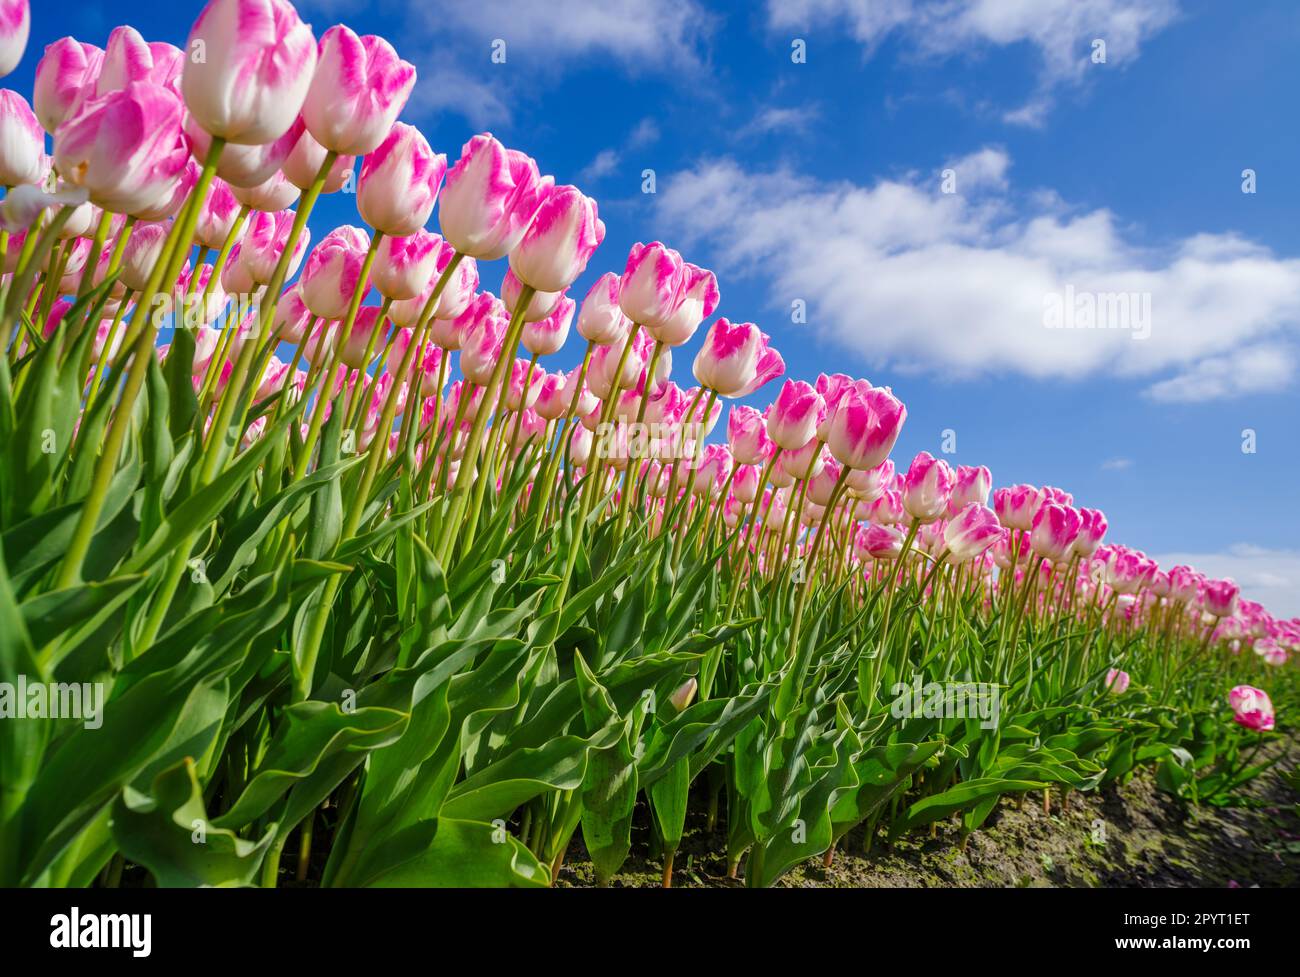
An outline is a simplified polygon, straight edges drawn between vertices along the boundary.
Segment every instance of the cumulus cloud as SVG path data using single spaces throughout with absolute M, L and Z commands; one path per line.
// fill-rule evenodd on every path
M 1057 86 L 1081 84 L 1092 66 L 1093 41 L 1105 41 L 1106 66 L 1123 67 L 1138 58 L 1142 45 L 1174 21 L 1179 11 L 1177 0 L 933 0 L 767 0 L 768 23 L 773 30 L 808 30 L 824 25 L 841 26 L 871 54 L 887 38 L 896 37 L 920 55 L 938 58 L 965 55 L 983 48 L 1027 44 L 1036 51 L 1039 67 L 1039 92 L 1024 105 L 1003 115 L 1009 124 L 1040 126 L 1052 104 L 1048 93 Z
M 1018 191 L 1008 180 L 1010 161 L 1002 150 L 986 149 L 954 162 L 957 193 L 944 193 L 939 171 L 865 183 L 820 181 L 787 169 L 751 170 L 727 158 L 707 160 L 660 186 L 659 214 L 683 243 L 707 246 L 717 267 L 765 282 L 773 308 L 788 309 L 795 298 L 807 302 L 809 325 L 873 366 L 959 377 L 1015 373 L 1041 380 L 1106 375 L 1152 380 L 1151 397 L 1186 400 L 1193 385 L 1202 399 L 1281 387 L 1295 370 L 1288 350 L 1300 319 L 1300 262 L 1233 234 L 1199 234 L 1156 248 L 1141 247 L 1109 210 L 1074 211 L 1054 193 Z M 1232 379 L 1233 362 L 1251 375 L 1245 384 Z M 1258 350 L 1274 350 L 1267 364 Z
M 1231 577 L 1240 585 L 1244 596 L 1263 604 L 1270 613 L 1281 618 L 1300 616 L 1300 551 L 1268 548 L 1246 544 L 1238 544 L 1220 552 L 1176 552 L 1153 557 L 1164 568 L 1180 564 L 1190 565 L 1213 578 Z
M 617 171 L 628 153 L 645 148 L 657 142 L 660 137 L 660 131 L 656 122 L 651 118 L 645 118 L 640 121 L 629 134 L 621 147 L 602 149 L 578 175 L 583 182 L 595 182 Z

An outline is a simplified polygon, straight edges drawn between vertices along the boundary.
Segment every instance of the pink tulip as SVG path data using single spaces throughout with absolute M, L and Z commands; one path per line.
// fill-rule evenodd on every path
M 367 347 L 371 348 L 372 354 L 384 348 L 390 328 L 386 316 L 381 318 L 379 306 L 362 306 L 359 310 L 351 332 L 339 352 L 341 361 L 354 369 L 363 370 L 369 366 L 369 361 L 366 355 Z
M 300 191 L 284 177 L 282 173 L 277 171 L 269 179 L 254 187 L 248 188 L 232 185 L 231 190 L 237 201 L 251 210 L 272 213 L 288 210 L 300 196 Z
M 78 114 L 58 128 L 54 142 L 54 159 L 62 178 L 89 191 L 92 202 L 113 213 L 136 214 L 173 194 L 176 183 L 183 177 L 190 159 L 181 129 L 182 103 L 170 90 L 146 83 L 135 83 L 85 104 Z
M 1233 718 L 1236 723 L 1248 729 L 1259 732 L 1271 731 L 1274 727 L 1275 718 L 1274 707 L 1267 693 L 1260 689 L 1247 685 L 1238 685 L 1229 692 L 1229 702 L 1234 714 Z
M 1075 541 L 1080 531 L 1081 521 L 1079 513 L 1070 506 L 1050 502 L 1043 505 L 1035 516 L 1030 535 L 1030 549 L 1039 556 L 1052 563 L 1061 563 L 1068 559 Z
M 524 322 L 536 322 L 547 318 L 553 314 L 560 304 L 562 293 L 556 292 L 539 292 L 533 294 L 523 315 Z M 522 296 L 524 285 L 515 275 L 512 269 L 507 269 L 500 289 L 502 301 L 509 312 L 514 313 L 518 301 Z
M 264 285 L 270 283 L 276 264 L 286 248 L 294 219 L 293 211 L 270 213 L 257 211 L 250 214 L 246 231 L 241 241 L 239 263 L 257 285 Z M 310 241 L 310 230 L 304 227 L 293 251 L 287 276 L 293 276 Z
M 787 380 L 767 412 L 767 431 L 773 442 L 786 451 L 793 451 L 803 447 L 813 438 L 825 407 L 822 397 L 811 385 L 799 380 Z
M 862 549 L 873 559 L 880 560 L 893 559 L 901 554 L 906 535 L 892 525 L 882 524 L 870 524 L 861 531 L 858 538 Z
M 242 251 L 242 244 L 236 244 L 231 250 L 226 264 L 221 274 L 220 281 L 221 288 L 229 295 L 243 295 L 250 294 L 256 291 L 258 286 L 240 259 Z
M 1261 657 L 1266 664 L 1276 667 L 1286 664 L 1289 656 L 1289 651 L 1272 638 L 1260 638 L 1254 642 L 1254 652 Z
M 25 99 L 16 92 L 3 88 L 0 92 L 0 183 L 7 187 L 38 184 L 42 179 L 45 171 L 44 152 L 45 132 Z
M 1108 527 L 1107 521 L 1102 511 L 1084 508 L 1077 510 L 1081 520 L 1079 532 L 1075 539 L 1073 546 L 1073 553 L 1084 558 L 1090 558 L 1100 546 Z
M 752 503 L 756 497 L 761 476 L 761 472 L 758 466 L 751 464 L 737 464 L 732 484 L 732 490 L 736 498 L 742 502 L 748 504 Z
M 420 229 L 407 236 L 386 236 L 381 240 L 372 269 L 372 278 L 377 289 L 385 298 L 397 301 L 416 299 L 429 289 L 436 269 L 439 255 L 443 243 L 439 235 Z
M 710 329 L 702 348 L 696 357 L 693 368 L 697 380 L 704 386 L 728 397 L 740 397 L 747 396 L 784 372 L 784 363 L 779 354 L 769 347 L 769 337 L 751 323 L 732 324 L 726 318 L 719 318 Z
M 955 475 L 945 460 L 935 458 L 923 450 L 913 460 L 905 476 L 902 495 L 903 506 L 913 519 L 925 524 L 939 519 L 946 510 L 948 501 L 955 482 Z
M 779 458 L 779 465 L 792 477 L 799 480 L 814 477 L 820 473 L 830 455 L 819 440 L 814 437 L 798 449 L 784 451 Z
M 113 30 L 108 39 L 101 69 L 96 80 L 95 95 L 101 97 L 109 92 L 122 89 L 134 82 L 146 82 L 171 89 L 179 95 L 178 82 L 182 70 L 183 53 L 173 45 L 162 42 L 147 42 L 133 27 L 121 26 Z
M 979 467 L 960 465 L 955 469 L 956 481 L 949 504 L 948 515 L 953 516 L 972 502 L 987 507 L 992 482 L 990 469 L 983 466 Z
M 0 77 L 7 75 L 13 71 L 21 60 L 26 47 L 30 31 L 30 12 L 28 0 L 0 0 Z
M 963 506 L 943 528 L 943 542 L 953 562 L 964 563 L 980 556 L 1006 534 L 1006 530 L 1001 526 L 994 512 L 981 503 L 973 501 Z
M 865 382 L 850 388 L 841 395 L 830 423 L 827 441 L 831 453 L 842 463 L 855 470 L 870 470 L 881 464 L 892 450 L 907 416 L 906 408 L 888 389 L 865 386 Z M 951 486 L 943 495 L 946 506 Z
M 570 401 L 563 396 L 567 377 L 562 373 L 544 373 L 540 387 L 540 391 L 535 406 L 537 413 L 548 421 L 555 421 L 566 414 Z
M 160 259 L 170 228 L 165 225 L 157 223 L 137 223 L 123 250 L 120 268 L 122 283 L 137 292 L 142 291 L 146 286 L 155 266 Z
M 595 411 L 600 403 L 597 398 L 583 381 L 580 393 L 577 386 L 581 368 L 576 367 L 565 376 L 562 398 L 567 410 L 569 405 L 573 404 L 575 395 L 578 397 L 575 415 L 583 418 Z
M 371 243 L 369 236 L 363 229 L 345 224 L 330 232 L 311 252 L 306 261 L 299 283 L 303 302 L 314 315 L 329 320 L 340 320 L 344 318 L 358 289 L 362 287 L 361 274 L 366 255 Z
M 1044 499 L 1039 489 L 1029 485 L 1019 485 L 1008 488 L 1000 488 L 994 492 L 994 508 L 1004 526 L 1008 528 L 1026 531 L 1030 530 L 1035 516 Z
M 301 190 L 306 191 L 313 185 L 326 159 L 327 152 L 304 127 L 295 145 L 284 161 L 282 170 L 286 179 Z M 321 190 L 325 194 L 332 194 L 342 189 L 354 175 L 355 156 L 338 154 L 333 161 Z
M 869 381 L 857 381 L 845 374 L 820 374 L 815 383 L 816 389 L 821 396 L 825 405 L 825 411 L 819 422 L 816 434 L 818 438 L 824 441 L 828 440 L 831 422 L 844 394 L 858 385 L 870 388 Z
M 276 305 L 274 324 L 281 341 L 300 344 L 306 336 L 308 328 L 315 317 L 301 299 L 301 280 L 284 291 Z
M 1108 555 L 1104 568 L 1106 582 L 1118 593 L 1122 595 L 1135 594 L 1144 587 L 1156 568 L 1155 564 L 1136 551 L 1117 548 Z
M 1236 611 L 1240 588 L 1232 579 L 1226 578 L 1221 580 L 1214 580 L 1206 583 L 1204 591 L 1204 600 L 1206 612 L 1216 617 L 1231 617 Z
M 209 134 L 239 145 L 258 145 L 277 141 L 296 122 L 317 68 L 317 47 L 310 28 L 301 21 L 289 0 L 210 0 L 192 27 L 186 49 L 180 89 L 190 113 Z
M 703 320 L 712 314 L 718 304 L 720 295 L 714 274 L 687 262 L 682 269 L 682 282 L 673 311 L 664 321 L 644 324 L 648 332 L 657 340 L 669 346 L 679 346 L 689 341 Z
M 726 446 L 718 444 L 706 445 L 698 462 L 695 466 L 691 489 L 696 495 L 715 497 L 720 493 L 721 486 L 725 483 L 731 471 L 733 460 Z
M 539 356 L 552 355 L 560 350 L 566 341 L 576 308 L 574 301 L 566 296 L 561 296 L 560 301 L 549 317 L 542 320 L 528 323 L 524 326 L 521 339 L 524 346 L 531 354 Z
M 833 493 L 842 471 L 842 466 L 830 459 L 826 459 L 821 469 L 814 477 L 809 480 L 807 491 L 808 497 L 815 505 L 822 506 L 829 505 Z
M 1187 605 L 1198 598 L 1205 579 L 1190 567 L 1179 565 L 1171 568 L 1169 572 L 1170 586 L 1169 598 Z
M 506 391 L 506 406 L 512 411 L 518 411 L 522 408 L 532 408 L 541 392 L 542 375 L 535 367 L 530 370 L 528 360 L 517 357 L 512 364 Z M 525 377 L 528 377 L 527 391 L 524 385 Z
M 1130 677 L 1127 672 L 1114 668 L 1108 670 L 1105 682 L 1105 686 L 1108 691 L 1117 695 L 1122 694 L 1129 688 L 1130 682 Z
M 775 451 L 775 445 L 768 435 L 762 414 L 752 407 L 737 405 L 731 408 L 728 420 L 728 443 L 737 462 L 746 466 L 755 466 L 765 464 Z
M 397 122 L 378 148 L 365 157 L 359 177 L 357 207 L 364 220 L 378 231 L 390 236 L 405 237 L 421 230 L 431 215 L 447 170 L 447 157 L 432 151 L 424 137 L 415 127 Z
M 213 180 L 209 192 L 200 209 L 194 237 L 200 245 L 214 251 L 221 249 L 234 226 L 239 214 L 240 205 L 234 196 L 228 184 L 218 178 Z
M 656 241 L 649 244 L 634 243 L 629 255 L 617 295 L 622 310 L 632 322 L 641 325 L 663 325 L 671 319 L 678 306 L 683 286 L 685 265 L 679 253 Z
M 503 353 L 502 345 L 510 322 L 503 309 L 498 302 L 495 308 L 482 309 L 462 335 L 460 365 L 461 371 L 470 382 L 485 387 L 491 379 L 498 360 Z
M 895 467 L 892 460 L 887 459 L 872 469 L 852 469 L 846 483 L 853 497 L 868 503 L 873 502 L 882 496 L 895 479 Z
M 624 342 L 633 324 L 619 306 L 620 278 L 612 272 L 606 272 L 594 283 L 584 299 L 578 314 L 577 329 L 580 335 L 590 343 L 601 345 L 611 345 Z
M 521 152 L 508 150 L 488 133 L 473 137 L 463 148 L 461 157 L 447 174 L 440 207 L 440 223 L 444 237 L 461 253 L 483 260 L 494 260 L 505 256 L 518 245 L 544 200 L 554 186 L 554 178 L 540 176 L 535 161 Z
M 258 187 L 275 177 L 304 132 L 302 120 L 297 118 L 283 136 L 269 142 L 252 146 L 228 144 L 223 151 L 218 162 L 216 174 L 234 188 L 249 189 Z M 184 124 L 185 133 L 195 160 L 201 163 L 206 159 L 211 147 L 211 136 L 199 125 L 192 115 L 187 115 Z
M 555 186 L 545 198 L 517 247 L 510 252 L 509 263 L 517 278 L 538 291 L 559 292 L 569 287 L 586 268 L 590 257 L 605 237 L 605 225 L 599 218 L 596 202 L 582 194 L 575 186 Z
M 374 152 L 388 136 L 416 81 L 416 68 L 400 58 L 387 40 L 373 35 L 360 37 L 344 25 L 336 25 L 325 32 L 320 41 L 318 64 L 302 108 L 302 114 L 312 135 L 322 146 L 337 153 L 358 156 Z
M 93 45 L 80 42 L 71 37 L 64 37 L 46 47 L 44 55 L 36 67 L 33 95 L 33 106 L 36 115 L 44 129 L 51 134 L 65 121 L 75 113 L 83 102 L 95 97 L 96 82 L 104 60 L 104 51 Z
M 420 381 L 420 392 L 422 396 L 431 396 L 437 392 L 439 368 L 442 361 L 443 352 L 435 343 L 430 342 L 425 344 L 422 352 L 418 352 L 411 366 L 411 379 L 418 377 Z M 395 371 L 405 358 L 413 337 L 410 329 L 399 329 L 393 340 L 387 363 Z

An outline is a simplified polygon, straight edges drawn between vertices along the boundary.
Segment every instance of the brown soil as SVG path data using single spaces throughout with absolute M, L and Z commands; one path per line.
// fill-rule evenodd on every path
M 1004 801 L 962 852 L 956 822 L 941 823 L 934 838 L 927 827 L 888 845 L 878 838 L 871 854 L 864 855 L 861 829 L 844 838 L 828 870 L 820 858 L 801 865 L 778 882 L 783 887 L 1195 887 L 1300 887 L 1300 773 L 1295 762 L 1300 751 L 1292 742 L 1281 761 L 1248 787 L 1245 807 L 1189 806 L 1157 789 L 1150 775 L 1141 775 L 1125 785 L 1087 794 L 1073 793 L 1063 811 L 1060 792 L 1052 791 L 1051 814 L 1043 814 L 1041 793 Z M 691 814 L 675 862 L 674 887 L 743 887 L 744 881 L 726 878 L 724 833 L 706 834 L 703 814 Z M 642 810 L 633 833 L 633 852 L 610 887 L 660 886 L 662 863 L 648 856 L 649 829 Z M 560 887 L 593 886 L 593 872 L 577 833 L 556 884 Z

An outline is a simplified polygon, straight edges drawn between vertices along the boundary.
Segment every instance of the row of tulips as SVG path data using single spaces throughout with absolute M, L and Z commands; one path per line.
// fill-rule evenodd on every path
M 579 299 L 568 294 L 605 239 L 596 203 L 485 133 L 468 140 L 453 166 L 400 116 L 417 76 L 385 40 L 335 26 L 317 39 L 287 0 L 210 0 L 182 50 L 118 27 L 102 49 L 67 37 L 48 46 L 36 67 L 33 97 L 0 91 L 0 249 L 6 353 L 0 360 L 0 736 L 0 883 L 115 886 L 130 863 L 162 885 L 277 883 L 291 836 L 299 875 L 327 885 L 549 884 L 578 831 L 602 883 L 628 858 L 633 820 L 646 821 L 667 882 L 692 802 L 723 840 L 729 869 L 762 886 L 859 831 L 866 843 L 955 817 L 968 836 L 1005 796 L 1095 789 L 1152 767 L 1163 787 L 1187 799 L 1229 804 L 1269 763 L 1274 704 L 1295 701 L 1300 620 L 1281 621 L 1222 581 L 1106 541 L 1106 517 L 1050 486 L 993 487 L 991 472 L 919 454 L 903 470 L 890 457 L 908 412 L 890 388 L 838 374 L 796 381 L 757 325 L 720 318 L 717 278 L 662 243 L 638 244 Z M 97 723 L 17 707 L 5 689 L 82 686 L 107 690 Z M 338 226 L 312 247 L 307 221 L 322 194 L 354 191 L 362 226 Z M 0 0 L 0 72 L 18 64 L 29 31 L 26 0 Z M 782 381 L 766 411 L 735 404 L 714 441 L 723 403 Z M 688 389 L 672 380 L 672 357 L 704 330 Z M 548 370 L 574 327 L 585 347 L 574 370 Z M 502 258 L 498 295 L 480 286 Z

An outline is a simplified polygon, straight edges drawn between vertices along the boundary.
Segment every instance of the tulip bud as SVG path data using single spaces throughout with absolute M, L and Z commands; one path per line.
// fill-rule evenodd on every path
M 317 47 L 310 28 L 301 21 L 289 0 L 211 0 L 196 20 L 190 32 L 181 80 L 181 93 L 191 114 L 208 133 L 239 145 L 258 145 L 273 142 L 286 134 L 300 113 L 317 66 Z
M 200 245 L 214 251 L 220 251 L 238 219 L 240 206 L 227 183 L 215 177 L 200 210 L 195 232 L 195 237 Z
M 1274 727 L 1275 714 L 1273 705 L 1266 691 L 1247 685 L 1240 685 L 1233 688 L 1229 694 L 1229 702 L 1234 714 L 1233 721 L 1247 729 L 1259 732 L 1271 731 Z
M 285 178 L 282 173 L 276 172 L 269 179 L 254 187 L 248 188 L 231 185 L 232 193 L 238 202 L 251 210 L 272 213 L 287 210 L 300 196 L 299 190 Z
M 357 198 L 358 211 L 368 224 L 388 236 L 401 237 L 412 235 L 423 228 L 431 215 L 447 169 L 446 155 L 433 153 L 423 135 L 413 126 L 397 122 L 378 148 L 365 157 L 361 170 Z
M 339 154 L 361 156 L 374 152 L 388 136 L 416 81 L 416 68 L 401 59 L 388 41 L 375 35 L 360 37 L 344 25 L 336 25 L 325 32 L 320 42 L 318 63 L 301 110 L 308 129 L 320 145 Z
M 787 380 L 767 413 L 767 431 L 773 442 L 786 451 L 793 451 L 803 447 L 814 437 L 824 406 L 822 398 L 812 386 L 803 381 Z
M 461 158 L 447 173 L 440 208 L 440 220 L 443 236 L 461 253 L 483 260 L 495 260 L 513 251 L 524 235 L 545 198 L 554 186 L 554 178 L 540 176 L 535 161 L 519 151 L 508 150 L 489 134 L 480 134 L 464 145 Z
M 960 465 L 956 467 L 954 488 L 949 503 L 948 513 L 951 517 L 971 503 L 987 506 L 991 487 L 991 472 L 986 466 L 979 467 Z
M 598 216 L 596 202 L 585 196 L 574 186 L 557 186 L 547 195 L 518 245 L 509 255 L 510 266 L 519 280 L 541 292 L 559 292 L 569 287 L 585 269 L 592 254 L 604 239 L 605 226 Z
M 566 341 L 575 310 L 575 302 L 566 296 L 562 296 L 550 316 L 542 320 L 527 323 L 522 330 L 522 343 L 529 352 L 537 356 L 553 355 L 561 349 Z
M 1231 617 L 1236 611 L 1240 588 L 1231 578 L 1206 582 L 1204 593 L 1205 608 L 1208 613 L 1216 617 Z
M 461 347 L 460 368 L 465 377 L 471 382 L 480 386 L 486 386 L 492 378 L 497 363 L 503 352 L 502 346 L 510 321 L 498 304 L 498 309 L 484 311 L 463 335 Z
M 292 211 L 282 211 L 275 213 L 256 211 L 250 214 L 248 225 L 240 245 L 239 262 L 254 283 L 264 285 L 270 282 L 276 265 L 285 249 L 295 216 Z M 310 240 L 310 231 L 304 227 L 293 249 L 290 265 L 286 277 L 291 277 L 295 273 Z
M 704 386 L 728 397 L 746 396 L 763 383 L 783 372 L 784 366 L 778 354 L 768 348 L 769 337 L 751 323 L 732 324 L 725 318 L 719 318 L 710 329 L 703 346 L 695 358 L 693 369 L 696 379 Z M 760 376 L 760 363 L 766 375 Z
M 1034 518 L 1045 500 L 1040 490 L 1032 486 L 1023 484 L 1007 488 L 1000 488 L 994 492 L 994 507 L 1003 525 L 1008 528 L 1027 531 L 1032 528 Z
M 325 160 L 327 152 L 304 127 L 303 131 L 283 164 L 282 170 L 286 179 L 301 190 L 306 191 L 312 186 Z M 331 166 L 321 192 L 325 194 L 332 194 L 342 189 L 354 171 L 356 156 L 338 155 Z
M 54 141 L 54 160 L 63 179 L 86 188 L 94 204 L 115 213 L 136 214 L 172 194 L 189 163 L 189 154 L 181 129 L 182 103 L 170 90 L 149 83 L 135 83 L 86 104 L 79 113 L 60 127 Z
M 1030 536 L 1030 547 L 1034 553 L 1053 564 L 1064 562 L 1068 558 L 1081 527 L 1081 520 L 1078 512 L 1071 507 L 1049 502 L 1040 508 L 1033 521 Z
M 373 265 L 372 276 L 377 289 L 386 298 L 398 301 L 416 299 L 429 289 L 436 268 L 442 241 L 437 235 L 423 230 L 418 230 L 407 237 L 386 236 L 381 241 Z
M 365 370 L 369 364 L 367 349 L 373 352 L 384 347 L 389 328 L 386 316 L 381 316 L 379 306 L 362 306 L 359 310 L 346 342 L 339 351 L 339 359 L 353 369 Z
M 80 42 L 71 37 L 65 37 L 47 46 L 44 54 L 36 67 L 32 101 L 36 116 L 47 133 L 53 134 L 59 125 L 76 113 L 82 103 L 95 97 L 95 84 L 104 61 L 104 51 L 93 45 Z
M 612 272 L 607 272 L 595 282 L 583 300 L 578 316 L 577 328 L 580 335 L 591 344 L 609 345 L 624 342 L 633 324 L 624 313 L 619 304 L 620 278 Z
M 771 457 L 776 446 L 768 436 L 762 414 L 752 407 L 738 405 L 732 407 L 728 419 L 728 442 L 733 454 L 738 462 L 743 465 L 752 466 L 763 464 Z
M 702 321 L 713 313 L 719 302 L 719 290 L 713 273 L 686 262 L 682 269 L 682 285 L 672 312 L 661 322 L 644 324 L 648 332 L 657 340 L 669 346 L 679 346 L 689 341 Z
M 913 460 L 905 477 L 902 496 L 903 506 L 912 518 L 924 524 L 937 520 L 945 511 L 955 480 L 953 471 L 944 460 L 934 458 L 927 452 L 922 451 Z
M 695 697 L 698 687 L 697 681 L 693 676 L 670 695 L 669 700 L 675 711 L 680 713 L 687 708 Z
M 536 322 L 547 318 L 555 312 L 563 294 L 556 292 L 535 292 L 529 302 L 523 317 L 525 322 Z M 508 311 L 513 315 L 518 300 L 521 296 L 524 286 L 514 274 L 513 270 L 508 269 L 501 285 L 501 299 Z
M 0 0 L 0 77 L 7 75 L 13 71 L 21 60 L 28 41 L 30 30 L 30 12 L 28 0 Z
M 994 512 L 978 502 L 969 502 L 948 522 L 943 531 L 944 544 L 954 563 L 964 563 L 981 555 L 1006 534 L 1006 530 L 1000 525 Z
M 147 82 L 168 88 L 180 94 L 177 83 L 181 73 L 183 53 L 173 45 L 162 42 L 147 42 L 133 27 L 121 26 L 111 31 L 105 51 L 102 66 L 95 83 L 95 96 L 101 97 L 109 92 L 122 89 L 134 82 Z
M 44 145 L 45 133 L 25 99 L 18 93 L 4 88 L 0 93 L 0 183 L 7 187 L 34 185 L 40 182 L 44 174 Z
M 845 465 L 856 470 L 872 469 L 881 464 L 892 450 L 907 416 L 906 407 L 886 388 L 872 388 L 864 384 L 852 386 L 840 397 L 829 427 L 827 443 L 832 454 Z
M 1106 689 L 1113 694 L 1119 695 L 1124 693 L 1128 688 L 1130 684 L 1130 677 L 1128 673 L 1115 668 L 1112 668 L 1108 670 L 1105 682 Z

